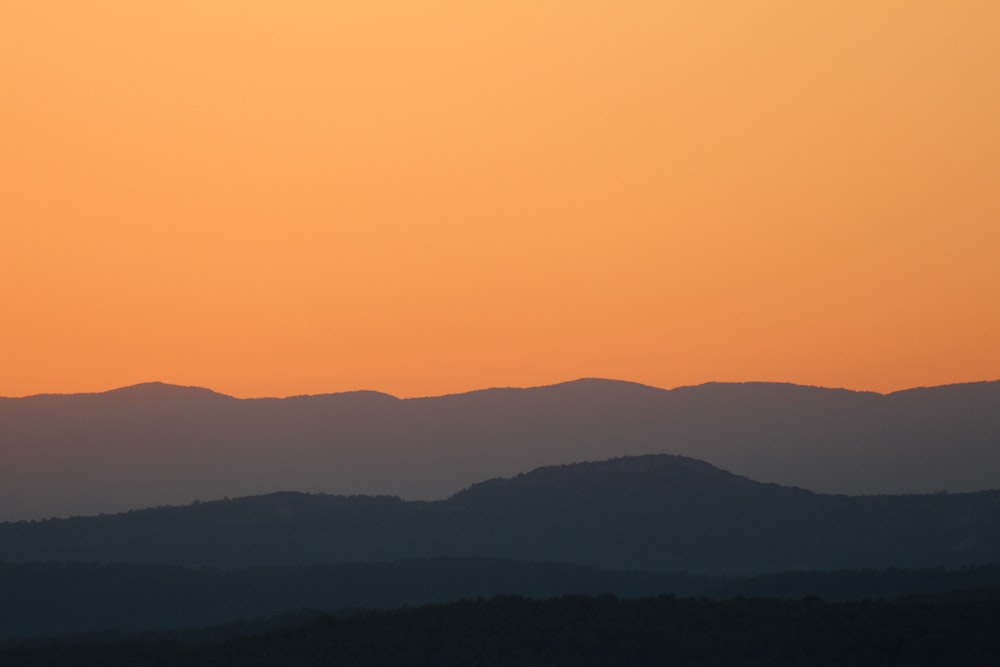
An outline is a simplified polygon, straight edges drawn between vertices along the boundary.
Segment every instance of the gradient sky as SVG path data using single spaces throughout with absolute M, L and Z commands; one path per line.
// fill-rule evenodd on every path
M 367 0 L 360 2 L 229 0 L 3 0 L 0 11 L 0 395 L 101 390 L 149 380 L 200 385 L 239 396 L 283 395 L 371 388 L 406 397 L 603 375 L 667 387 L 709 381 L 771 380 L 877 390 L 1000 377 L 1000 4 L 994 0 L 669 1 L 665 0 Z

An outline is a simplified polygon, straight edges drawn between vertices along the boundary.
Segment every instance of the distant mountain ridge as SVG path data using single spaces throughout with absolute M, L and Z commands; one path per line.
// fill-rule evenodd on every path
M 322 564 L 436 558 L 483 558 L 574 563 L 602 568 L 742 574 L 797 570 L 951 567 L 1000 562 L 1000 492 L 862 497 L 832 496 L 750 480 L 685 457 L 652 455 L 544 468 L 508 479 L 487 480 L 439 502 L 405 501 L 395 497 L 337 496 L 282 493 L 84 518 L 0 524 L 0 562 L 61 561 L 124 562 L 230 567 Z
M 493 389 L 437 397 L 401 399 L 377 392 L 354 392 L 284 398 L 236 399 L 204 389 L 149 383 L 96 394 L 47 395 L 0 399 L 0 520 L 91 514 L 228 496 L 256 495 L 280 489 L 339 494 L 397 494 L 410 499 L 442 499 L 475 481 L 572 461 L 661 453 L 690 456 L 755 479 L 830 493 L 914 493 L 1000 489 L 1000 381 L 913 389 L 886 395 L 774 383 L 710 384 L 666 390 L 620 381 L 587 379 L 550 386 L 524 389 Z
M 952 570 L 943 569 L 774 573 L 752 577 L 724 577 L 665 572 L 603 570 L 571 564 L 485 559 L 455 559 L 442 558 L 378 563 L 355 563 L 310 567 L 273 567 L 236 570 L 135 564 L 52 563 L 0 564 L 0 649 L 8 638 L 118 631 L 183 630 L 242 619 L 244 625 L 252 619 L 310 609 L 334 611 L 383 608 L 509 595 L 549 598 L 564 595 L 614 595 L 625 598 L 665 595 L 729 598 L 740 596 L 800 598 L 810 595 L 835 600 L 890 598 L 905 595 L 1000 589 L 1000 565 Z

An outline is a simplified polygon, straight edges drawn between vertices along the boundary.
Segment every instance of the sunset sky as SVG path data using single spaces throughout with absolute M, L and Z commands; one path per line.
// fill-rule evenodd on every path
M 152 380 L 208 387 L 240 397 L 369 389 L 412 397 L 494 386 L 532 386 L 594 375 L 669 387 L 711 381 L 765 380 L 887 391 L 913 386 L 1000 378 L 1000 2 L 993 0 L 668 1 L 664 0 L 367 0 L 363 2 L 230 0 L 3 0 L 0 17 L 0 395 L 95 391 Z

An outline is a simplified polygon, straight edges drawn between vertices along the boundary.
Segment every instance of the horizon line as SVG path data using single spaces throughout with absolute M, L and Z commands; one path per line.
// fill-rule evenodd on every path
M 337 391 L 283 395 L 238 396 L 203 386 L 153 380 L 118 386 L 106 390 L 69 392 L 44 392 L 14 396 L 0 396 L 0 399 L 24 399 L 44 397 L 89 396 L 101 395 L 145 387 L 159 386 L 178 389 L 201 391 L 236 400 L 279 400 L 352 394 L 377 394 L 401 401 L 451 397 L 491 391 L 519 391 L 550 388 L 591 381 L 630 385 L 666 392 L 715 385 L 777 385 L 885 396 L 916 390 L 1000 382 L 1000 378 L 956 382 L 933 385 L 917 385 L 887 392 L 784 381 L 742 380 L 733 381 L 711 380 L 699 383 L 662 387 L 625 379 L 593 376 L 584 376 L 557 382 L 537 385 L 507 386 L 489 386 L 460 391 L 410 396 L 400 396 L 384 391 L 365 388 Z

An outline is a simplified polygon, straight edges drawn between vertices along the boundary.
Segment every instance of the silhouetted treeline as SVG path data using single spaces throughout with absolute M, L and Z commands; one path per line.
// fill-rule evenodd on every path
M 907 598 L 899 600 L 828 603 L 816 598 L 789 600 L 739 598 L 723 601 L 668 597 L 623 600 L 610 596 L 591 597 L 573 596 L 541 601 L 509 597 L 323 618 L 273 632 L 209 645 L 190 646 L 167 641 L 128 641 L 82 645 L 55 644 L 0 648 L 0 663 L 7 667 L 195 667 L 223 665 L 250 667 L 317 667 L 321 665 L 440 667 L 480 665 L 608 666 L 685 665 L 850 665 L 855 667 L 893 665 L 995 665 L 1000 651 L 1000 596 L 994 593 Z
M 869 571 L 794 572 L 747 577 L 728 577 L 640 571 L 606 571 L 571 564 L 539 563 L 481 559 L 437 559 L 391 563 L 362 563 L 306 568 L 287 567 L 238 570 L 123 564 L 0 564 L 0 638 L 97 633 L 113 630 L 128 632 L 197 628 L 239 619 L 248 620 L 306 609 L 334 610 L 396 607 L 510 594 L 542 599 L 567 594 L 613 594 L 627 599 L 666 594 L 720 598 L 743 596 L 795 598 L 810 595 L 832 600 L 893 597 L 917 593 L 1000 589 L 1000 564 L 952 571 L 941 569 Z

